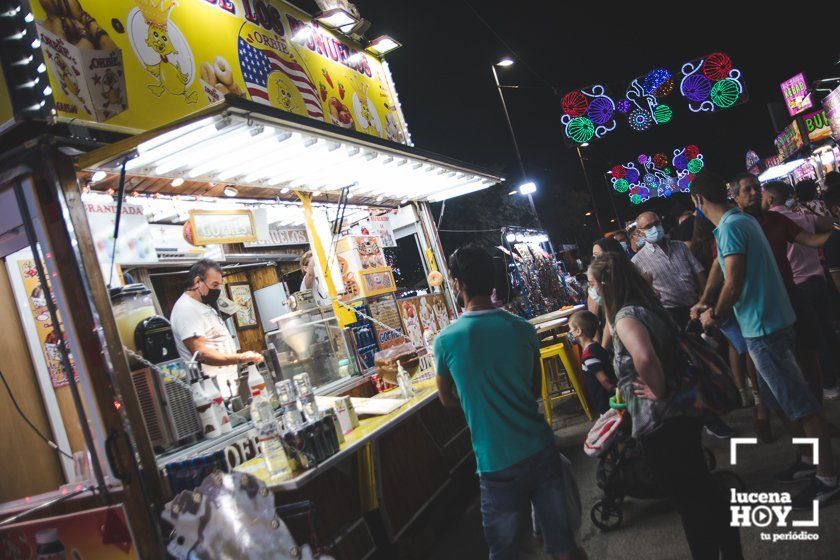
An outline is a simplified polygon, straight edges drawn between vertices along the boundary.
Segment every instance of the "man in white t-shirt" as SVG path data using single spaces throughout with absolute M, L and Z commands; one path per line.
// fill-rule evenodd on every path
M 230 396 L 229 382 L 236 384 L 238 364 L 248 362 L 262 362 L 264 358 L 258 353 L 249 351 L 237 354 L 234 341 L 216 308 L 216 304 L 221 294 L 223 283 L 221 267 L 214 260 L 202 259 L 191 266 L 185 290 L 172 309 L 170 320 L 178 352 L 184 360 L 189 361 L 196 352 L 200 353 L 198 360 L 202 363 L 204 372 L 211 377 L 215 377 L 220 390 L 225 397 Z

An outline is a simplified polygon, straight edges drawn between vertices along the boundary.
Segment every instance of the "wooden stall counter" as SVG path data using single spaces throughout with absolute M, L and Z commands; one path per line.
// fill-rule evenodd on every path
M 448 484 L 454 471 L 472 456 L 469 434 L 462 411 L 445 409 L 439 401 L 434 378 L 414 382 L 416 396 L 389 414 L 361 418 L 359 426 L 345 436 L 340 452 L 316 467 L 283 480 L 271 479 L 260 457 L 238 466 L 237 471 L 250 473 L 264 481 L 275 493 L 278 505 L 308 501 L 315 504 L 317 521 L 324 544 L 332 545 L 336 558 L 364 558 L 373 553 L 376 543 L 368 523 L 375 517 L 390 542 L 396 541 L 419 515 L 429 506 Z M 289 523 L 293 533 L 308 536 L 312 528 L 309 524 L 299 527 Z M 380 394 L 381 398 L 396 398 L 392 391 Z

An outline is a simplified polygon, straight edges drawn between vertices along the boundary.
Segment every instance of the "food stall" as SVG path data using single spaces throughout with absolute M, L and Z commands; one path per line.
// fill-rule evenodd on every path
M 32 548 L 54 536 L 24 525 L 37 520 L 107 514 L 110 538 L 96 544 L 122 543 L 121 557 L 158 558 L 171 535 L 160 526 L 165 503 L 215 469 L 236 470 L 264 478 L 279 505 L 306 502 L 319 515 L 317 538 L 338 558 L 366 558 L 382 540 L 396 541 L 471 458 L 469 436 L 462 415 L 444 410 L 435 396 L 429 351 L 433 338 L 457 313 L 429 204 L 487 188 L 503 180 L 497 174 L 412 147 L 386 63 L 375 49 L 319 24 L 304 12 L 278 1 L 177 4 L 170 2 L 41 2 L 5 18 L 24 31 L 15 53 L 3 52 L 3 71 L 11 102 L 4 117 L 2 186 L 3 318 L 13 327 L 0 365 L 22 414 L 9 408 L 3 449 L 21 449 L 4 460 L 0 539 Z M 226 323 L 239 349 L 263 352 L 268 360 L 259 370 L 279 415 L 293 407 L 273 387 L 296 385 L 300 417 L 282 437 L 295 472 L 278 480 L 263 473 L 247 410 L 247 383 L 226 387 L 225 396 L 198 403 L 196 368 L 173 355 L 167 317 L 193 262 L 205 256 L 221 262 L 231 311 Z M 380 391 L 395 365 L 390 348 L 413 375 L 413 395 Z M 319 290 L 301 288 L 301 254 L 311 250 Z M 201 413 L 208 406 L 222 406 L 226 420 L 212 434 Z M 289 523 L 294 535 L 306 543 L 311 528 Z M 18 84 L 34 82 L 33 99 L 21 99 Z M 196 20 L 218 29 L 211 41 Z M 69 530 L 58 528 L 59 536 L 68 548 Z M 25 61 L 26 75 L 13 68 L 16 60 Z

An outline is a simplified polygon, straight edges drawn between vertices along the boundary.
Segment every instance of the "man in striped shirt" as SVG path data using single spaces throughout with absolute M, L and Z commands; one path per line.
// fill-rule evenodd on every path
M 690 309 L 697 301 L 706 283 L 706 276 L 702 266 L 683 242 L 671 240 L 666 236 L 660 219 L 655 213 L 647 211 L 637 217 L 637 231 L 644 236 L 646 243 L 631 260 L 643 275 L 651 279 L 654 289 L 659 293 L 662 304 L 670 313 L 679 327 L 684 328 L 688 323 Z

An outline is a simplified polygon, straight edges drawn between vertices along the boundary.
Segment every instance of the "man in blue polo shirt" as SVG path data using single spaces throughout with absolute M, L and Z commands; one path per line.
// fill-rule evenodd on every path
M 471 245 L 461 248 L 451 256 L 449 266 L 459 301 L 466 309 L 462 316 L 438 335 L 434 347 L 439 395 L 444 405 L 463 409 L 470 430 L 480 478 L 482 520 L 491 559 L 519 558 L 516 539 L 521 515 L 527 514 L 529 504 L 533 505 L 548 554 L 557 559 L 584 558 L 578 550 L 565 506 L 565 489 L 563 469 L 551 430 L 537 408 L 536 397 L 539 393 L 539 342 L 532 324 L 494 306 L 491 301 L 494 282 L 493 257 L 482 247 Z
M 840 495 L 840 488 L 834 467 L 830 439 L 826 435 L 825 421 L 819 404 L 808 386 L 794 356 L 795 337 L 792 328 L 795 316 L 770 245 L 759 223 L 752 217 L 729 204 L 724 180 L 704 168 L 692 184 L 691 193 L 699 212 L 705 215 L 716 227 L 714 231 L 723 281 L 716 303 L 703 311 L 700 319 L 705 329 L 716 325 L 717 318 L 724 318 L 734 313 L 759 376 L 759 389 L 770 405 L 783 413 L 794 436 L 804 435 L 819 439 L 819 456 L 812 459 L 817 465 L 807 463 L 803 458 L 791 470 L 796 476 L 791 476 L 790 481 L 804 480 L 815 474 L 809 486 L 793 498 L 794 509 L 810 509 L 814 500 L 824 503 Z

